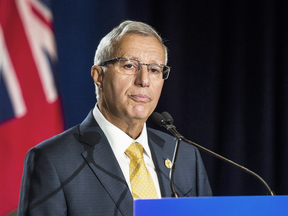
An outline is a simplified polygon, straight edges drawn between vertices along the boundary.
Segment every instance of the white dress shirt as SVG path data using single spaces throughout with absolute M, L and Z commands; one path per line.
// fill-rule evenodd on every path
M 161 198 L 161 193 L 157 175 L 154 164 L 152 158 L 150 149 L 148 144 L 148 140 L 146 127 L 146 123 L 145 123 L 142 131 L 140 136 L 135 140 L 133 139 L 124 132 L 114 125 L 107 120 L 102 114 L 98 108 L 97 103 L 93 110 L 93 115 L 95 119 L 106 136 L 111 147 L 123 173 L 130 190 L 131 192 L 131 187 L 129 173 L 129 167 L 130 159 L 125 153 L 126 149 L 130 146 L 131 143 L 136 142 L 140 143 L 143 147 L 143 155 L 145 164 L 151 175 L 157 192 L 158 197 Z

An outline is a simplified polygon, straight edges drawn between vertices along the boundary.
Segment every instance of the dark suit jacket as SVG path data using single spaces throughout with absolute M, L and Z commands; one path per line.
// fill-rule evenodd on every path
M 72 128 L 56 136 L 51 138 L 32 148 L 26 155 L 19 202 L 18 215 L 51 215 L 55 216 L 66 215 L 112 215 L 133 216 L 133 199 L 119 165 L 109 144 L 107 139 L 90 112 L 86 119 L 79 125 Z M 212 196 L 211 191 L 206 172 L 199 153 L 196 148 L 181 141 L 177 162 L 174 180 L 176 190 L 181 197 L 188 196 Z M 148 128 L 148 140 L 154 162 L 158 176 L 162 197 L 171 197 L 171 192 L 169 180 L 169 170 L 165 165 L 164 161 L 168 158 L 172 161 L 175 144 L 176 143 L 173 137 L 165 133 Z

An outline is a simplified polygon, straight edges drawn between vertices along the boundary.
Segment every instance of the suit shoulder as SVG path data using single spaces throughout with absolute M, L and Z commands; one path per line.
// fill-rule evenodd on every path
M 70 128 L 61 133 L 54 136 L 45 140 L 42 142 L 31 148 L 31 150 L 44 149 L 44 150 L 53 149 L 58 150 L 64 147 L 69 144 L 79 140 L 79 125 L 77 125 L 75 126 Z

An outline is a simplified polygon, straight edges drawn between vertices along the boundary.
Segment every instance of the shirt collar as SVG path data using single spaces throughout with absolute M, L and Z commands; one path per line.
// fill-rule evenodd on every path
M 96 104 L 93 110 L 93 115 L 95 119 L 106 136 L 115 155 L 119 153 L 124 153 L 127 148 L 129 147 L 132 142 L 137 142 L 141 144 L 143 146 L 144 152 L 150 158 L 152 158 L 150 149 L 148 143 L 146 124 L 145 122 L 141 133 L 139 137 L 135 140 L 133 139 L 120 129 L 111 123 L 103 116 L 98 107 L 97 104 Z

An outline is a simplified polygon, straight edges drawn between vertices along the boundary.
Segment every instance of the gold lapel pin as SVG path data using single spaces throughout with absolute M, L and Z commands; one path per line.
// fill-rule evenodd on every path
M 165 166 L 170 169 L 172 166 L 172 162 L 167 158 L 165 161 Z

